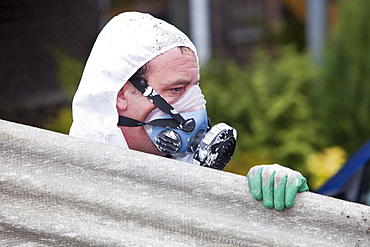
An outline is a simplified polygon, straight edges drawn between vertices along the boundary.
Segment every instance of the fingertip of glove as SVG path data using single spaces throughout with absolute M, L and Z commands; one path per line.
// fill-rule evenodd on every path
M 302 192 L 309 191 L 309 186 L 306 184 L 304 184 L 304 186 L 303 184 L 299 190 L 299 192 Z
M 273 198 L 264 198 L 263 203 L 264 207 L 270 209 L 274 208 L 274 203 Z
M 258 193 L 259 194 L 255 193 L 252 192 L 252 195 L 254 199 L 258 201 L 262 201 L 263 197 L 263 196 Z
M 264 203 L 264 207 L 268 209 L 273 209 L 274 207 L 274 205 L 269 203 Z
M 294 201 L 292 202 L 286 202 L 285 207 L 288 208 L 292 208 L 294 205 Z
M 277 211 L 281 211 L 285 208 L 283 207 L 275 207 L 275 210 Z

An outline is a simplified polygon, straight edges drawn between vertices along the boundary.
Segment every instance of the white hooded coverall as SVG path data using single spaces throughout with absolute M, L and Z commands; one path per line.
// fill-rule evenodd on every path
M 116 107 L 116 100 L 118 92 L 135 72 L 145 64 L 157 56 L 175 47 L 182 46 L 190 48 L 194 53 L 198 59 L 195 46 L 185 34 L 172 25 L 162 20 L 155 18 L 148 14 L 133 12 L 127 12 L 118 15 L 111 19 L 100 33 L 97 38 L 87 62 L 77 91 L 74 97 L 72 106 L 73 118 L 73 123 L 70 130 L 70 135 L 94 141 L 113 145 L 121 147 L 128 148 L 126 141 L 121 131 L 117 125 L 118 119 L 118 113 Z

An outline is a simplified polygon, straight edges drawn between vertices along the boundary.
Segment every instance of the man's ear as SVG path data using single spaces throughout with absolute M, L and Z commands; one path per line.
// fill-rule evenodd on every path
M 116 105 L 117 110 L 120 115 L 124 113 L 123 112 L 127 110 L 127 104 L 128 106 L 127 98 L 127 94 L 126 96 L 127 91 L 127 87 L 125 86 L 129 83 L 127 81 L 126 83 L 117 94 Z

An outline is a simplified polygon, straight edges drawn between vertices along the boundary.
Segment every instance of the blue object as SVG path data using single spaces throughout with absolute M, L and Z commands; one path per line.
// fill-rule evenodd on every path
M 208 123 L 207 111 L 204 108 L 204 110 L 182 113 L 181 114 L 185 119 L 189 119 L 193 118 L 194 120 L 195 126 L 193 130 L 189 132 L 184 131 L 179 129 L 162 127 L 156 126 L 151 126 L 147 131 L 148 135 L 155 145 L 159 144 L 158 138 L 160 138 L 160 132 L 171 130 L 171 134 L 176 136 L 181 141 L 176 145 L 179 145 L 179 149 L 175 152 L 180 153 L 191 153 L 196 150 L 191 150 L 191 145 L 199 144 L 200 140 L 202 139 L 209 128 Z M 157 119 L 169 119 L 172 117 L 168 115 L 161 116 Z M 204 134 L 197 137 L 198 136 L 196 135 L 202 133 Z M 197 143 L 192 142 L 197 141 Z M 175 137 L 172 138 L 175 139 Z
M 370 163 L 370 140 L 362 146 L 355 154 L 351 156 L 339 171 L 325 184 L 321 188 L 316 191 L 317 193 L 332 196 L 351 201 L 366 203 L 359 201 L 361 196 L 361 192 L 365 192 L 360 188 L 366 187 L 366 192 L 370 191 L 369 190 L 369 185 L 364 183 L 368 183 L 369 178 L 370 176 L 366 165 Z

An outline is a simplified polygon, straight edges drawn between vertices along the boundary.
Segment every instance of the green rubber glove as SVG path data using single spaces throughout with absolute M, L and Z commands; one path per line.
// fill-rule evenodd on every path
M 275 164 L 273 165 L 260 165 L 252 167 L 248 173 L 247 176 L 249 187 L 253 197 L 257 200 L 262 200 L 265 207 L 269 209 L 275 208 L 278 211 L 282 211 L 285 207 L 290 208 L 294 205 L 295 198 L 297 193 L 309 190 L 306 179 L 298 172 L 288 168 Z

